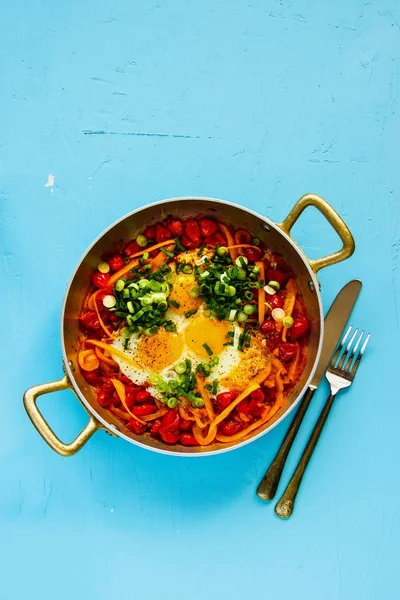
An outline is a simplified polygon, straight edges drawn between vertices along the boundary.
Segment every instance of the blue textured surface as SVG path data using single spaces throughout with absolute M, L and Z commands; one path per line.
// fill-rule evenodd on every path
M 399 526 L 398 427 L 400 412 L 397 385 L 399 334 L 399 105 L 400 14 L 396 0 L 322 2 L 315 0 L 224 1 L 115 2 L 5 1 L 0 9 L 0 86 L 1 314 L 2 412 L 0 446 L 0 600 L 142 597 L 168 600 L 266 597 L 275 599 L 388 600 L 399 598 Z M 109 223 L 142 204 L 172 196 L 205 194 L 238 202 L 280 221 L 297 198 L 309 190 L 321 194 L 343 215 L 356 238 L 357 249 L 353 258 L 320 274 L 325 309 L 345 281 L 358 276 L 365 284 L 352 321 L 373 333 L 371 343 L 353 389 L 337 401 L 304 482 L 292 520 L 282 523 L 255 495 L 255 487 L 283 437 L 287 420 L 264 438 L 234 453 L 191 461 L 150 453 L 100 433 L 77 456 L 64 460 L 49 449 L 31 425 L 22 407 L 22 392 L 31 385 L 61 377 L 59 315 L 67 281 L 84 249 Z M 71 440 L 85 423 L 85 413 L 69 392 L 42 399 L 41 408 L 62 438 Z M 294 233 L 312 258 L 337 248 L 338 241 L 325 222 L 310 209 Z M 290 459 L 283 483 L 287 481 L 328 390 L 325 384 L 317 394 Z M 44 187 L 50 173 L 56 177 L 54 186 Z

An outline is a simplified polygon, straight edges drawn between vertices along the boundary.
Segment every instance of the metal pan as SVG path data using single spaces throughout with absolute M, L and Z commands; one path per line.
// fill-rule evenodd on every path
M 147 449 L 177 456 L 197 456 L 215 454 L 243 446 L 268 432 L 293 410 L 310 381 L 318 361 L 323 337 L 323 313 L 318 281 L 316 275 L 318 271 L 348 258 L 354 252 L 355 246 L 353 238 L 345 223 L 330 205 L 318 195 L 307 194 L 298 201 L 282 223 L 278 224 L 248 209 L 219 199 L 195 197 L 168 199 L 136 210 L 116 222 L 98 237 L 80 261 L 68 287 L 61 315 L 61 336 L 65 376 L 60 380 L 35 386 L 27 390 L 24 396 L 24 404 L 29 417 L 40 434 L 53 450 L 64 456 L 70 456 L 79 451 L 96 431 L 103 429 L 110 434 Z M 183 218 L 203 214 L 230 223 L 235 227 L 245 228 L 265 242 L 270 249 L 282 255 L 296 275 L 298 286 L 303 296 L 310 323 L 310 336 L 308 361 L 300 379 L 288 395 L 285 405 L 266 426 L 237 443 L 227 444 L 216 443 L 206 447 L 169 446 L 159 440 L 146 436 L 138 436 L 131 432 L 110 412 L 100 406 L 94 393 L 81 374 L 77 362 L 78 317 L 91 274 L 96 267 L 100 256 L 121 239 L 132 239 L 146 227 L 170 214 Z M 88 413 L 89 422 L 74 441 L 69 444 L 63 443 L 53 431 L 35 404 L 40 395 L 71 388 Z M 291 229 L 307 206 L 313 206 L 321 212 L 342 240 L 343 246 L 338 252 L 313 260 L 309 260 L 290 235 Z

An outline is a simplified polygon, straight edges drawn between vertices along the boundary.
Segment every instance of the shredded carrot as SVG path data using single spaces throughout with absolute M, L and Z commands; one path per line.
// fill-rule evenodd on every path
M 189 421 L 195 421 L 195 419 L 193 415 L 186 411 L 184 406 L 180 405 L 179 406 L 179 412 L 182 419 Z
M 197 387 L 202 399 L 203 399 L 206 410 L 211 421 L 213 420 L 215 415 L 212 403 L 209 394 L 205 388 L 204 381 L 204 377 L 203 377 L 196 373 L 196 379 Z
M 259 281 L 263 281 L 263 285 L 259 288 L 258 293 L 258 319 L 260 326 L 264 322 L 265 312 L 265 292 L 264 288 L 265 282 L 265 270 L 263 261 L 259 261 L 255 264 L 260 268 Z
M 161 251 L 152 259 L 151 264 L 152 262 L 153 271 L 157 270 L 166 259 L 167 257 L 165 253 Z
M 127 273 L 135 266 L 138 264 L 138 261 L 132 260 L 120 270 L 115 273 L 111 276 L 109 281 L 109 285 L 113 285 L 116 281 L 122 277 Z M 144 250 L 134 254 L 129 258 L 134 259 L 142 255 L 146 252 L 151 252 L 161 247 L 165 247 L 171 244 L 175 244 L 174 240 L 167 240 L 167 241 L 160 243 L 144 249 Z
M 92 294 L 91 294 L 88 300 L 87 305 L 89 309 L 95 311 L 96 309 L 96 297 L 99 290 L 97 290 Z
M 247 248 L 252 248 L 257 250 L 261 252 L 260 248 L 257 246 L 249 244 L 245 244 L 236 244 L 227 246 L 228 249 Z
M 131 364 L 137 368 L 139 366 L 129 357 L 122 351 L 104 342 L 100 342 L 96 340 L 88 339 L 85 344 L 91 344 L 105 350 L 111 354 L 117 356 L 129 364 Z
M 95 347 L 95 353 L 99 360 L 111 366 L 115 367 L 119 366 L 118 365 L 115 360 L 106 356 L 98 347 Z
M 98 358 L 93 350 L 89 349 L 90 350 L 80 350 L 78 353 L 78 363 L 82 370 L 88 371 L 92 371 L 98 368 L 100 363 Z
M 286 383 L 290 383 L 294 381 L 296 379 L 298 368 L 300 361 L 301 352 L 300 351 L 299 345 L 297 343 L 297 349 L 296 354 L 290 365 L 287 376 Z
M 249 232 L 245 230 L 239 230 L 234 234 L 234 238 L 235 244 L 240 244 L 242 243 L 247 244 L 252 240 L 251 236 Z
M 109 405 L 107 408 L 114 414 L 121 419 L 128 421 L 129 421 L 131 417 L 130 416 L 126 411 L 119 408 L 112 406 L 114 405 Z
M 144 416 L 143 415 L 143 420 L 146 422 L 154 420 L 161 417 L 165 415 L 167 411 L 167 408 L 164 406 L 158 410 L 154 413 Z
M 99 310 L 97 304 L 96 298 L 94 298 L 93 302 L 96 314 L 99 321 L 99 323 L 104 332 L 106 333 L 107 337 L 111 338 L 113 336 L 112 335 L 104 323 L 100 315 Z
M 115 388 L 119 398 L 125 409 L 129 414 L 133 418 L 139 422 L 143 424 L 147 424 L 142 420 L 132 413 L 128 406 L 126 402 L 126 395 L 125 388 L 124 384 L 120 381 L 116 379 L 112 378 L 111 381 L 113 384 Z
M 222 223 L 219 223 L 219 227 L 221 231 L 224 235 L 227 241 L 228 247 L 229 249 L 230 247 L 230 254 L 232 262 L 236 262 L 235 261 L 238 255 L 236 251 L 236 247 L 234 244 L 234 240 L 232 235 L 227 226 Z
M 203 431 L 197 424 L 192 427 L 193 434 L 198 444 L 203 446 L 205 445 L 209 445 L 215 438 L 217 432 L 216 428 L 212 430 L 210 426 L 208 433 L 204 436 Z
M 264 424 L 270 419 L 270 408 L 267 408 L 264 412 L 262 417 L 238 433 L 231 436 L 227 436 L 222 434 L 217 434 L 216 438 L 218 442 L 226 443 L 235 442 L 245 437 L 250 433 Z

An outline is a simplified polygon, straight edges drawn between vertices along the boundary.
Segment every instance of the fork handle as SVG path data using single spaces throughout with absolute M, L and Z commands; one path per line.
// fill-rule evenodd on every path
M 280 479 L 289 453 L 309 405 L 316 388 L 309 387 L 291 423 L 280 447 L 270 466 L 264 475 L 257 489 L 257 495 L 263 500 L 272 500 L 275 496 Z
M 280 499 L 275 506 L 275 512 L 280 518 L 285 519 L 289 518 L 293 512 L 295 500 L 303 477 L 308 464 L 314 451 L 330 411 L 336 394 L 331 393 L 324 406 L 316 423 L 301 457 L 294 473 L 289 483 Z

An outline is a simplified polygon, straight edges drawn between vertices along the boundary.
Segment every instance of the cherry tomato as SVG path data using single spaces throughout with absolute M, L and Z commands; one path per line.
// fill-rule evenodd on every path
M 153 423 L 151 431 L 152 436 L 153 435 L 155 435 L 159 433 L 161 428 L 161 421 L 160 419 L 156 419 Z
M 209 246 L 216 247 L 214 246 L 220 245 L 225 246 L 227 242 L 226 241 L 224 237 L 220 232 L 217 231 L 209 236 L 208 236 L 204 239 L 204 243 Z
M 107 273 L 102 273 L 98 271 L 96 271 L 92 276 L 91 281 L 92 279 L 92 282 L 97 288 L 102 289 L 108 286 L 110 275 Z
M 290 360 L 290 359 L 294 357 L 297 352 L 298 345 L 293 343 L 283 343 L 278 345 L 279 355 L 281 359 L 281 360 L 285 362 Z
M 180 417 L 179 426 L 180 431 L 184 432 L 188 432 L 191 431 L 193 423 L 192 421 L 186 420 Z
M 266 343 L 268 348 L 271 352 L 276 349 L 281 341 L 282 336 L 281 332 L 280 332 L 275 329 L 274 331 L 269 332 L 266 336 Z
M 220 431 L 223 435 L 230 436 L 234 435 L 241 431 L 242 427 L 241 424 L 236 421 L 233 420 L 233 419 L 229 419 L 224 421 L 223 422 L 220 426 Z
M 97 330 L 100 328 L 100 324 L 97 315 L 94 311 L 90 311 L 85 313 L 79 317 L 79 322 L 84 326 L 88 328 L 93 330 Z
M 112 403 L 113 399 L 112 394 L 111 394 L 106 390 L 102 388 L 102 389 L 98 390 L 97 393 L 97 398 L 100 405 L 100 406 L 105 407 Z
M 293 315 L 291 316 L 304 316 L 304 308 L 302 304 L 299 300 L 298 297 L 295 302 L 293 310 Z
M 93 386 L 99 383 L 100 373 L 98 369 L 92 371 L 87 371 L 83 370 L 81 371 L 85 379 L 89 384 Z
M 259 259 L 261 255 L 261 249 L 257 248 L 245 248 L 244 250 L 244 254 L 250 263 L 251 262 L 256 262 L 254 261 L 260 260 Z
M 138 403 L 138 404 L 146 402 L 150 398 L 150 394 L 148 391 L 144 390 L 138 390 L 136 394 L 136 403 Z
M 182 235 L 183 231 L 183 227 L 182 222 L 178 220 L 171 219 L 166 222 L 167 226 L 172 235 L 172 237 L 179 237 Z
M 184 247 L 188 249 L 193 249 L 199 247 L 201 244 L 201 239 L 199 238 L 189 238 L 187 235 L 183 234 L 181 238 L 181 242 Z
M 199 226 L 196 220 L 190 219 L 184 224 L 184 234 L 182 237 L 182 243 L 188 248 L 193 248 L 198 247 L 201 243 L 201 235 Z
M 136 241 L 134 241 L 127 245 L 124 251 L 125 254 L 129 257 L 143 250 Z
M 260 388 L 259 388 L 250 393 L 250 398 L 253 400 L 259 402 L 263 401 L 265 397 L 263 390 Z
M 244 413 L 247 417 L 252 418 L 256 418 L 260 416 L 262 412 L 263 408 L 259 401 L 249 398 L 251 399 L 246 399 L 241 402 L 238 406 L 239 412 Z
M 118 271 L 124 267 L 125 263 L 121 255 L 117 254 L 113 256 L 107 261 L 110 266 L 111 271 Z
M 131 409 L 133 414 L 137 416 L 138 417 L 148 415 L 154 413 L 156 409 L 154 404 L 143 404 L 139 405 L 136 405 Z
M 216 222 L 210 219 L 201 219 L 199 223 L 200 227 L 201 233 L 203 237 L 207 237 L 211 235 L 217 231 L 218 230 L 218 226 Z
M 163 429 L 161 429 L 159 433 L 163 441 L 168 444 L 174 444 L 178 441 L 179 437 L 179 433 L 175 432 L 173 432 Z
M 127 426 L 128 429 L 138 435 L 142 435 L 148 426 L 139 422 L 135 419 L 131 418 L 128 423 Z
M 215 400 L 216 408 L 218 412 L 221 412 L 230 405 L 231 402 L 237 397 L 237 393 L 233 391 L 229 391 L 231 392 L 222 392 L 217 395 Z
M 149 227 L 145 230 L 144 235 L 148 240 L 150 239 L 155 240 L 156 238 L 156 230 L 155 226 L 150 226 L 152 227 Z
M 266 294 L 266 301 L 271 305 L 273 309 L 276 308 L 282 308 L 284 304 L 283 298 L 281 294 L 278 291 L 277 293 L 271 296 L 271 295 Z
M 268 333 L 276 330 L 276 324 L 275 322 L 272 318 L 268 318 L 261 324 L 260 329 L 263 334 L 267 334 Z
M 193 434 L 189 433 L 182 433 L 179 437 L 179 439 L 180 443 L 186 446 L 194 446 L 199 445 Z
M 130 410 L 134 406 L 136 398 L 136 388 L 127 385 L 125 388 L 126 396 L 125 400 L 128 407 Z
M 155 238 L 157 242 L 157 243 L 161 243 L 167 240 L 171 239 L 171 234 L 168 228 L 165 226 L 161 224 L 157 224 L 155 228 Z
M 179 426 L 179 415 L 177 410 L 173 409 L 169 409 L 162 419 L 162 430 L 167 431 L 171 431 L 176 430 Z
M 294 341 L 296 340 L 308 330 L 309 324 L 308 319 L 302 316 L 298 316 L 298 317 L 294 319 L 294 321 L 293 325 L 290 329 L 290 338 L 293 342 Z
M 289 275 L 289 274 L 280 270 L 269 268 L 271 269 L 267 269 L 267 280 L 270 281 L 276 281 L 281 285 L 286 281 Z
M 242 229 L 239 229 L 235 234 L 234 239 L 236 244 L 248 244 L 250 243 L 252 238 L 251 237 L 250 233 L 246 230 Z

